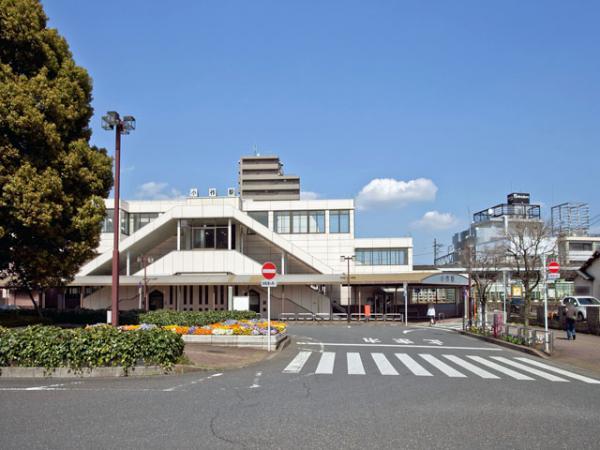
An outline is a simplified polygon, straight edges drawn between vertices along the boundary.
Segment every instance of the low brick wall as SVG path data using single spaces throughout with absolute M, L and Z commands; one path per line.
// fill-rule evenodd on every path
M 261 349 L 267 349 L 268 345 L 268 336 L 244 336 L 222 335 L 182 335 L 184 342 L 219 346 L 240 347 L 245 347 Z M 273 349 L 279 348 L 280 345 L 288 338 L 286 334 L 271 335 L 271 345 Z

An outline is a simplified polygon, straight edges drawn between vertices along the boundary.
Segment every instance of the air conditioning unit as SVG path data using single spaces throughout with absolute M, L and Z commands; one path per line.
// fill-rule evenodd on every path
M 217 195 L 217 189 L 215 188 L 210 188 L 208 191 L 208 196 L 211 197 L 216 197 Z
M 189 191 L 189 197 L 195 198 L 198 197 L 198 189 L 196 188 L 191 188 Z
M 231 187 L 227 189 L 227 195 L 230 197 L 235 197 L 236 193 L 236 192 L 235 188 Z

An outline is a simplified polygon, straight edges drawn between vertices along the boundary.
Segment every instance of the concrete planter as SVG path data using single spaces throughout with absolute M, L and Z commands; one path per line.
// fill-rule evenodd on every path
M 75 372 L 73 369 L 63 367 L 49 370 L 42 367 L 0 367 L 0 377 L 5 378 L 81 378 L 104 377 L 144 376 L 153 375 L 161 375 L 165 374 L 165 370 L 158 366 L 139 366 L 129 369 L 127 374 L 122 367 L 99 367 Z
M 269 337 L 264 335 L 256 336 L 244 336 L 222 335 L 181 335 L 185 343 L 190 343 L 210 345 L 236 347 L 244 347 L 261 349 L 265 350 L 268 346 L 268 341 Z M 278 348 L 288 339 L 287 334 L 278 334 L 270 337 L 271 341 L 271 345 L 274 350 Z

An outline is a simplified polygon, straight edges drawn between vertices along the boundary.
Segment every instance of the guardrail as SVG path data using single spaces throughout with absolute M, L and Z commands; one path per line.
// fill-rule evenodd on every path
M 552 354 L 554 349 L 554 332 L 534 329 L 521 326 L 509 325 L 505 325 L 505 335 L 520 338 L 526 346 L 535 348 L 538 347 L 543 351 L 549 354 Z M 511 333 L 512 330 L 516 330 L 516 333 Z M 547 342 L 547 348 L 545 347 Z
M 344 321 L 348 320 L 348 315 L 345 313 L 282 313 L 278 316 L 280 321 Z M 363 313 L 350 313 L 350 321 L 400 321 L 400 322 L 404 321 L 404 314 L 400 313 L 376 314 L 367 315 Z

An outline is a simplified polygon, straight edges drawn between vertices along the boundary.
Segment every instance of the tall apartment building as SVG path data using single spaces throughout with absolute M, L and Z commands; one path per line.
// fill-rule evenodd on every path
M 285 175 L 282 169 L 283 165 L 277 156 L 257 156 L 242 157 L 239 162 L 239 191 L 242 199 L 263 200 L 300 200 L 300 177 L 292 175 Z

